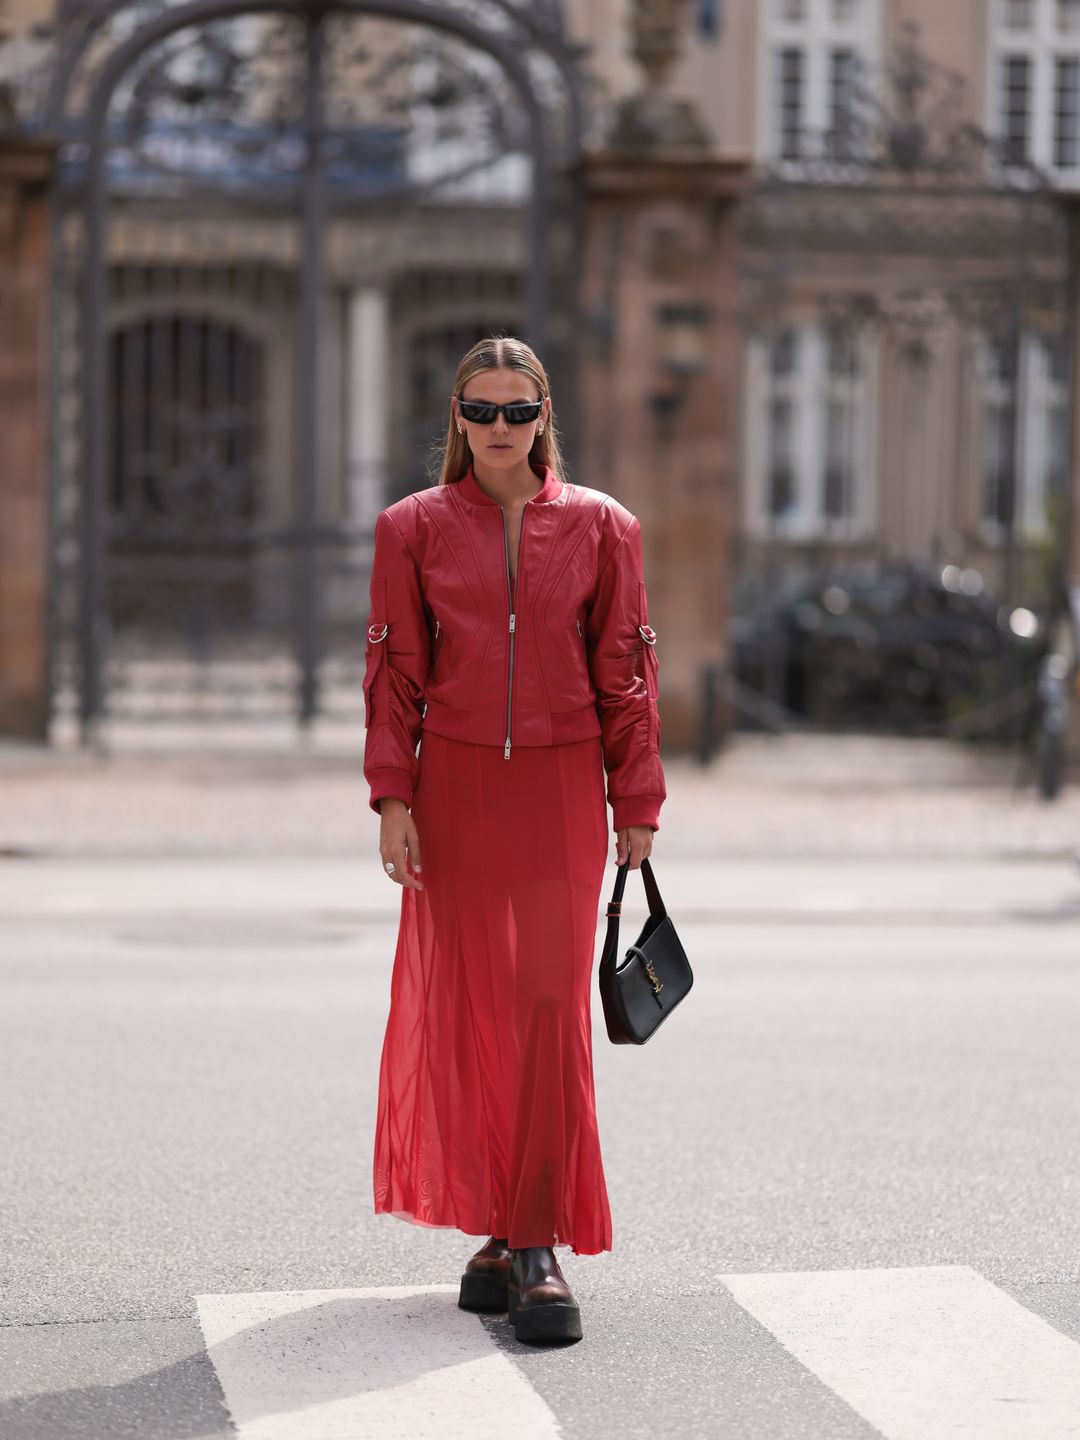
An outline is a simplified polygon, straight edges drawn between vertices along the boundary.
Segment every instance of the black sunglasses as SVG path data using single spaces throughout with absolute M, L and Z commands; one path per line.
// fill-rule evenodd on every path
M 501 410 L 509 426 L 529 423 L 539 418 L 543 405 L 543 399 L 536 402 L 517 402 L 505 405 L 498 405 L 490 403 L 464 400 L 461 396 L 457 396 L 459 413 L 462 418 L 472 423 L 485 424 L 492 424 Z

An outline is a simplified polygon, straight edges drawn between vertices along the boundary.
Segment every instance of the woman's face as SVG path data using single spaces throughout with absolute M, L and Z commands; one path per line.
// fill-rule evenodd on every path
M 473 454 L 489 465 L 513 468 L 529 456 L 538 430 L 547 425 L 550 412 L 550 398 L 544 398 L 543 408 L 537 420 L 526 424 L 509 425 L 500 410 L 491 424 L 480 424 L 463 419 L 458 412 L 457 396 L 452 401 L 456 424 L 463 429 Z M 500 404 L 538 401 L 540 397 L 535 383 L 523 372 L 507 368 L 495 368 L 476 373 L 462 386 L 463 399 Z

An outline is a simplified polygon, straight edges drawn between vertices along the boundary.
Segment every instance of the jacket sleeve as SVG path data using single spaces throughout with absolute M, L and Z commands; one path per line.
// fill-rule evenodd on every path
M 431 635 L 415 560 L 394 520 L 383 510 L 376 519 L 363 685 L 366 733 L 363 770 L 370 787 L 369 807 L 379 813 L 381 799 L 395 796 L 411 807 L 419 770 L 417 754 L 430 661 Z
M 655 633 L 648 624 L 640 523 L 633 515 L 601 567 L 589 607 L 586 630 L 590 673 L 597 695 L 608 796 L 615 832 L 630 825 L 647 825 L 658 831 L 660 809 L 667 793 L 659 749 L 661 726 L 658 705 L 658 664 Z

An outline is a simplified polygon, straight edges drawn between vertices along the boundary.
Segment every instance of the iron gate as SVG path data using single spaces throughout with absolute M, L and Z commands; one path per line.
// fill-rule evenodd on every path
M 431 482 L 456 360 L 482 334 L 521 333 L 543 356 L 553 378 L 568 455 L 574 455 L 581 207 L 575 171 L 584 128 L 580 76 L 554 0 L 527 5 L 511 0 L 202 0 L 152 5 L 106 0 L 65 14 L 39 125 L 62 140 L 54 244 L 51 653 L 53 726 L 95 739 L 106 722 L 159 719 L 358 716 L 362 625 L 375 515 L 399 495 Z

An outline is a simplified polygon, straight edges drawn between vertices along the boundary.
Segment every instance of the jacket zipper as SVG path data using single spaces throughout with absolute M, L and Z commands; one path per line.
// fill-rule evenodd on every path
M 507 732 L 504 749 L 504 759 L 509 760 L 511 751 L 511 734 L 512 688 L 516 626 L 516 579 L 511 580 L 509 542 L 505 510 L 501 508 L 504 533 L 504 542 L 509 610 L 509 657 L 507 699 Z M 523 508 L 519 534 L 518 557 L 518 574 L 521 567 L 521 551 L 525 516 L 527 512 L 527 506 Z

